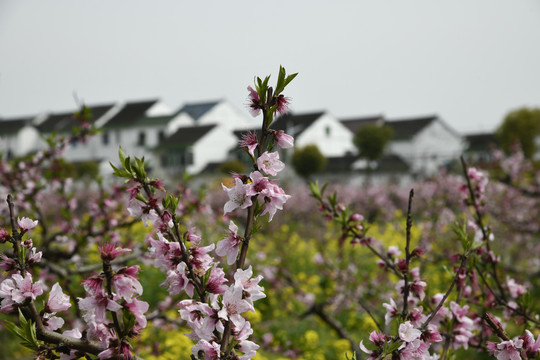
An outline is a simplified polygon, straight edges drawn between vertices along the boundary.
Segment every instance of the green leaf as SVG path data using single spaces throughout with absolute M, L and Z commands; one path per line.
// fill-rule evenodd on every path
M 19 328 L 16 324 L 10 321 L 4 320 L 3 319 L 2 324 L 8 331 L 17 336 L 24 339 L 24 334 L 23 330 Z
M 280 65 L 279 73 L 274 95 L 278 95 L 284 90 L 284 86 L 286 73 L 284 68 Z
M 318 181 L 312 182 L 313 181 L 309 181 L 309 185 L 310 191 L 315 198 L 317 199 L 321 199 L 321 195 L 319 187 Z
M 299 74 L 297 73 L 295 73 L 290 75 L 285 79 L 284 88 Z
M 398 349 L 401 345 L 401 341 L 396 341 L 391 344 L 390 345 L 387 350 L 388 353 L 391 353 Z
M 119 148 L 119 158 L 121 163 L 124 164 L 125 162 L 126 156 L 121 146 Z

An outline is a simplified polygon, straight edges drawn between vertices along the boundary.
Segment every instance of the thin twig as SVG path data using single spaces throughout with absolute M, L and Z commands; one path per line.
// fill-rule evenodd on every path
M 414 194 L 414 189 L 411 189 L 409 195 L 407 214 L 406 223 L 406 245 L 405 249 L 406 263 L 406 267 L 403 275 L 404 285 L 402 317 L 405 318 L 408 310 L 408 299 L 410 287 L 409 282 L 409 275 L 410 251 L 411 232 L 412 224 L 412 218 L 411 213 L 412 201 Z
M 491 253 L 490 240 L 485 227 L 483 223 L 483 218 L 480 209 L 479 205 L 477 204 L 475 195 L 468 172 L 468 168 L 463 156 L 460 157 L 462 165 L 472 205 L 475 211 L 475 218 L 476 222 L 482 233 L 483 239 L 486 245 L 486 248 L 489 254 Z M 491 264 L 494 278 L 498 288 L 501 297 L 506 300 L 506 295 L 500 281 L 498 277 L 497 265 L 495 261 L 491 261 Z
M 450 286 L 436 307 L 431 313 L 430 315 L 419 328 L 423 331 L 427 326 L 433 319 L 448 297 L 456 283 L 460 273 L 465 267 L 468 261 L 468 257 L 469 253 L 462 255 L 462 258 L 459 269 L 457 270 L 452 282 Z

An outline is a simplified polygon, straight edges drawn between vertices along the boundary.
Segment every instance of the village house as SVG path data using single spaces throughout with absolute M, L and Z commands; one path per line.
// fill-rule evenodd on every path
M 319 112 L 305 113 L 301 114 L 289 113 L 281 116 L 272 123 L 271 128 L 284 131 L 295 138 L 295 147 L 302 147 L 307 145 L 314 144 L 318 147 L 320 152 L 327 158 L 338 157 L 355 154 L 357 151 L 353 143 L 353 133 L 336 118 L 327 112 L 321 111 Z
M 385 121 L 385 125 L 390 126 L 393 130 L 394 136 L 387 148 L 387 154 L 395 154 L 399 156 L 409 164 L 411 173 L 416 176 L 427 176 L 432 175 L 438 171 L 441 167 L 447 166 L 454 160 L 458 159 L 465 149 L 466 144 L 462 136 L 452 129 L 441 119 L 435 115 L 422 117 L 392 120 Z
M 238 139 L 249 129 L 256 129 L 259 123 L 224 100 L 188 103 L 174 111 L 157 99 L 134 101 L 123 104 L 90 105 L 93 125 L 100 130 L 100 134 L 89 139 L 84 143 L 71 143 L 65 154 L 66 160 L 74 162 L 93 161 L 100 163 L 102 174 L 110 173 L 108 161 L 116 162 L 119 145 L 131 156 L 145 157 L 150 167 L 166 175 L 179 175 L 183 173 L 198 174 L 233 158 L 229 153 L 238 146 Z M 461 155 L 467 142 L 436 115 L 406 119 L 386 120 L 382 114 L 338 120 L 326 111 L 304 113 L 289 113 L 278 117 L 270 128 L 284 131 L 293 136 L 297 148 L 314 143 L 328 160 L 327 172 L 337 173 L 344 172 L 363 174 L 368 170 L 364 160 L 359 159 L 353 141 L 355 133 L 365 124 L 386 125 L 394 130 L 394 138 L 388 145 L 384 156 L 370 166 L 373 176 L 394 177 L 404 172 L 414 176 L 429 176 Z M 38 138 L 52 133 L 67 135 L 76 124 L 71 111 L 2 121 L 0 129 L 0 150 L 5 156 L 18 156 L 44 147 L 44 142 Z M 467 139 L 471 146 L 488 135 L 478 136 Z M 282 153 L 282 160 L 288 161 L 292 151 Z M 471 147 L 471 154 L 478 156 Z
M 25 155 L 26 154 L 37 149 L 36 145 L 39 138 L 39 134 L 36 128 L 32 126 L 33 117 L 23 117 L 25 118 L 7 119 L 0 119 L 0 158 L 9 159 L 13 157 Z

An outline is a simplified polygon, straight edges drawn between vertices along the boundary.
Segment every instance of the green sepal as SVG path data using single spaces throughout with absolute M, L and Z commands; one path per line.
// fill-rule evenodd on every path
M 136 319 L 134 315 L 129 311 L 125 310 L 123 310 L 123 323 L 124 327 L 123 332 L 126 333 L 127 333 L 134 327 Z

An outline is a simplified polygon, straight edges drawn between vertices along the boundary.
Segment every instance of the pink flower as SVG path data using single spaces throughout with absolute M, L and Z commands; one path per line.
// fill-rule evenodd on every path
M 189 327 L 193 329 L 193 333 L 187 335 L 189 338 L 196 341 L 203 339 L 210 341 L 214 336 L 213 334 L 215 330 L 223 332 L 223 324 L 218 320 L 216 311 L 207 304 L 190 299 L 191 300 L 182 300 L 179 304 L 179 312 L 182 319 L 187 322 Z
M 102 247 L 98 247 L 99 251 L 100 251 L 101 259 L 105 261 L 111 261 L 113 260 L 120 255 L 131 251 L 131 249 L 122 248 L 110 242 L 105 242 Z
M 383 307 L 387 308 L 386 309 L 385 320 L 385 324 L 388 325 L 392 320 L 394 318 L 398 315 L 397 305 L 396 304 L 392 298 L 390 298 L 390 302 L 389 304 L 385 303 L 383 303 Z
M 289 104 L 290 104 L 290 98 L 281 94 L 276 97 L 277 105 L 275 111 L 275 113 L 282 115 L 286 113 L 287 113 Z
M 186 273 L 186 263 L 182 262 L 177 265 L 176 269 L 168 271 L 168 275 L 166 281 L 160 285 L 163 286 L 168 286 L 168 291 L 171 296 L 175 295 L 179 293 L 184 289 L 191 298 L 193 295 L 194 286 L 189 280 Z
M 61 318 L 56 316 L 52 316 L 49 314 L 45 314 L 42 320 L 44 325 L 46 329 L 53 331 L 54 331 L 61 328 L 64 324 L 64 320 Z
M 406 342 L 411 342 L 414 340 L 418 339 L 421 335 L 421 331 L 417 329 L 412 325 L 410 321 L 405 321 L 407 322 L 400 324 L 398 332 L 400 339 Z
M 516 282 L 513 278 L 507 277 L 506 284 L 512 298 L 517 298 L 522 295 L 527 291 L 526 287 Z
M 237 234 L 238 228 L 231 219 L 229 226 L 229 233 L 227 237 L 221 240 L 217 243 L 216 252 L 217 256 L 227 256 L 227 264 L 232 265 L 236 260 L 239 250 L 239 246 L 242 242 L 242 237 Z
M 128 300 L 132 298 L 135 294 L 141 295 L 143 292 L 142 286 L 136 277 L 138 269 L 138 266 L 130 266 L 129 268 L 135 271 L 135 273 L 128 271 L 127 273 L 123 272 L 119 272 L 113 276 L 112 284 L 115 291 L 119 297 Z
M 22 217 L 24 218 L 18 218 L 18 221 L 17 221 L 19 229 L 23 232 L 25 232 L 32 229 L 37 226 L 38 222 L 38 220 L 31 220 L 31 219 L 27 217 Z
M 1 228 L 0 229 L 0 244 L 3 243 L 4 243 L 10 239 L 10 235 L 9 234 L 5 229 Z
M 278 147 L 282 149 L 288 149 L 294 147 L 294 138 L 291 136 L 287 134 L 282 130 L 277 130 L 273 132 L 274 141 L 275 140 L 276 142 Z
M 383 346 L 385 343 L 387 339 L 387 337 L 384 333 L 377 331 L 372 331 L 370 334 L 369 339 L 373 344 L 379 347 Z
M 67 310 L 71 305 L 69 296 L 64 294 L 59 284 L 55 283 L 52 288 L 49 294 L 49 298 L 47 303 L 47 307 L 49 311 L 55 313 Z
M 525 334 L 521 335 L 519 339 L 523 340 L 523 348 L 527 353 L 528 358 L 532 358 L 538 354 L 540 347 L 540 334 L 538 337 L 535 343 L 533 334 L 529 331 L 529 330 L 525 330 Z
M 521 360 L 520 350 L 523 344 L 523 340 L 520 339 L 516 340 L 512 340 L 504 341 L 498 344 L 492 342 L 488 342 L 488 349 L 492 355 L 493 355 L 499 360 Z
M 389 246 L 387 253 L 389 256 L 398 257 L 401 255 L 401 251 L 400 251 L 398 246 Z
M 212 256 L 207 254 L 215 248 L 215 243 L 207 246 L 203 247 L 196 245 L 192 246 L 189 250 L 190 254 L 189 261 L 192 266 L 194 271 L 196 275 L 202 276 L 214 265 Z
M 243 134 L 242 138 L 243 139 L 239 141 L 239 147 L 247 151 L 252 156 L 250 157 L 255 157 L 255 156 L 254 152 L 258 145 L 258 141 L 256 133 L 252 131 L 247 132 L 249 133 Z
M 211 270 L 209 278 L 206 287 L 207 291 L 213 294 L 222 294 L 226 291 L 227 287 L 226 283 L 228 282 L 225 276 L 223 269 L 215 266 Z
M 123 307 L 117 303 L 104 294 L 97 294 L 92 296 L 88 296 L 84 298 L 78 298 L 79 308 L 86 312 L 83 316 L 84 320 L 89 324 L 93 322 L 97 324 L 102 324 L 106 322 L 106 311 L 108 310 L 114 312 L 118 311 Z
M 36 263 L 40 261 L 42 257 L 42 253 L 41 251 L 37 252 L 35 247 L 32 247 L 31 252 L 27 255 L 28 257 L 27 262 L 31 265 Z
M 236 334 L 234 339 L 239 343 L 234 347 L 245 355 L 240 356 L 238 360 L 248 360 L 256 355 L 256 351 L 259 347 L 257 344 L 251 341 L 247 340 L 249 336 L 253 333 L 253 328 L 252 330 L 251 325 L 247 320 L 241 330 Z M 233 329 L 233 332 L 235 332 L 239 329 Z
M 252 278 L 253 274 L 251 265 L 245 270 L 237 269 L 234 275 L 235 285 L 242 288 L 243 297 L 250 305 L 254 311 L 253 302 L 261 298 L 265 298 L 266 296 L 263 292 L 264 288 L 258 284 L 262 280 L 262 276 L 258 275 L 256 278 Z
M 243 298 L 243 291 L 242 287 L 235 284 L 227 289 L 227 290 L 223 296 L 223 307 L 218 313 L 219 318 L 226 320 L 230 320 L 236 328 L 242 328 L 246 320 L 239 314 L 252 310 L 252 306 L 245 300 Z
M 147 324 L 146 318 L 144 314 L 148 311 L 149 305 L 147 302 L 139 300 L 138 298 L 133 298 L 125 303 L 125 307 L 134 315 L 137 322 L 140 328 L 145 328 Z
M 14 303 L 21 304 L 27 299 L 35 300 L 37 297 L 43 293 L 43 289 L 40 281 L 32 284 L 32 277 L 29 272 L 24 278 L 19 274 L 13 274 L 11 279 L 6 279 L 2 284 L 6 283 L 7 287 L 0 287 L 0 296 L 4 296 L 2 293 L 7 289 L 11 289 L 10 294 L 11 299 Z
M 249 194 L 253 195 L 257 194 L 261 196 L 265 203 L 265 208 L 261 215 L 269 214 L 269 221 L 271 221 L 277 210 L 282 210 L 285 203 L 290 197 L 290 195 L 285 194 L 284 190 L 257 171 L 255 171 L 250 174 L 250 178 L 252 179 L 253 183 Z
M 257 164 L 259 169 L 263 171 L 267 174 L 274 176 L 279 172 L 285 168 L 285 164 L 279 160 L 279 156 L 278 152 L 274 152 L 268 153 L 266 150 L 257 160 Z
M 229 197 L 229 201 L 224 205 L 224 215 L 231 212 L 238 208 L 245 209 L 252 205 L 251 197 L 246 193 L 250 190 L 251 186 L 250 184 L 244 184 L 239 178 L 235 178 L 235 187 L 228 188 L 222 184 L 223 189 L 226 191 Z
M 405 348 L 401 350 L 399 355 L 400 360 L 409 360 L 426 359 L 430 359 L 428 349 L 429 349 L 429 345 L 419 339 L 415 339 L 415 340 L 407 344 Z
M 220 345 L 213 341 L 210 343 L 202 338 L 198 343 L 193 346 L 191 350 L 193 354 L 196 358 L 201 358 L 207 360 L 216 360 L 220 359 Z M 201 352 L 203 355 L 202 357 L 198 357 Z
M 248 104 L 247 104 L 249 108 L 250 114 L 254 117 L 258 116 L 260 112 L 262 107 L 262 103 L 258 94 L 257 91 L 250 86 L 247 87 L 247 88 L 249 92 L 248 100 Z

